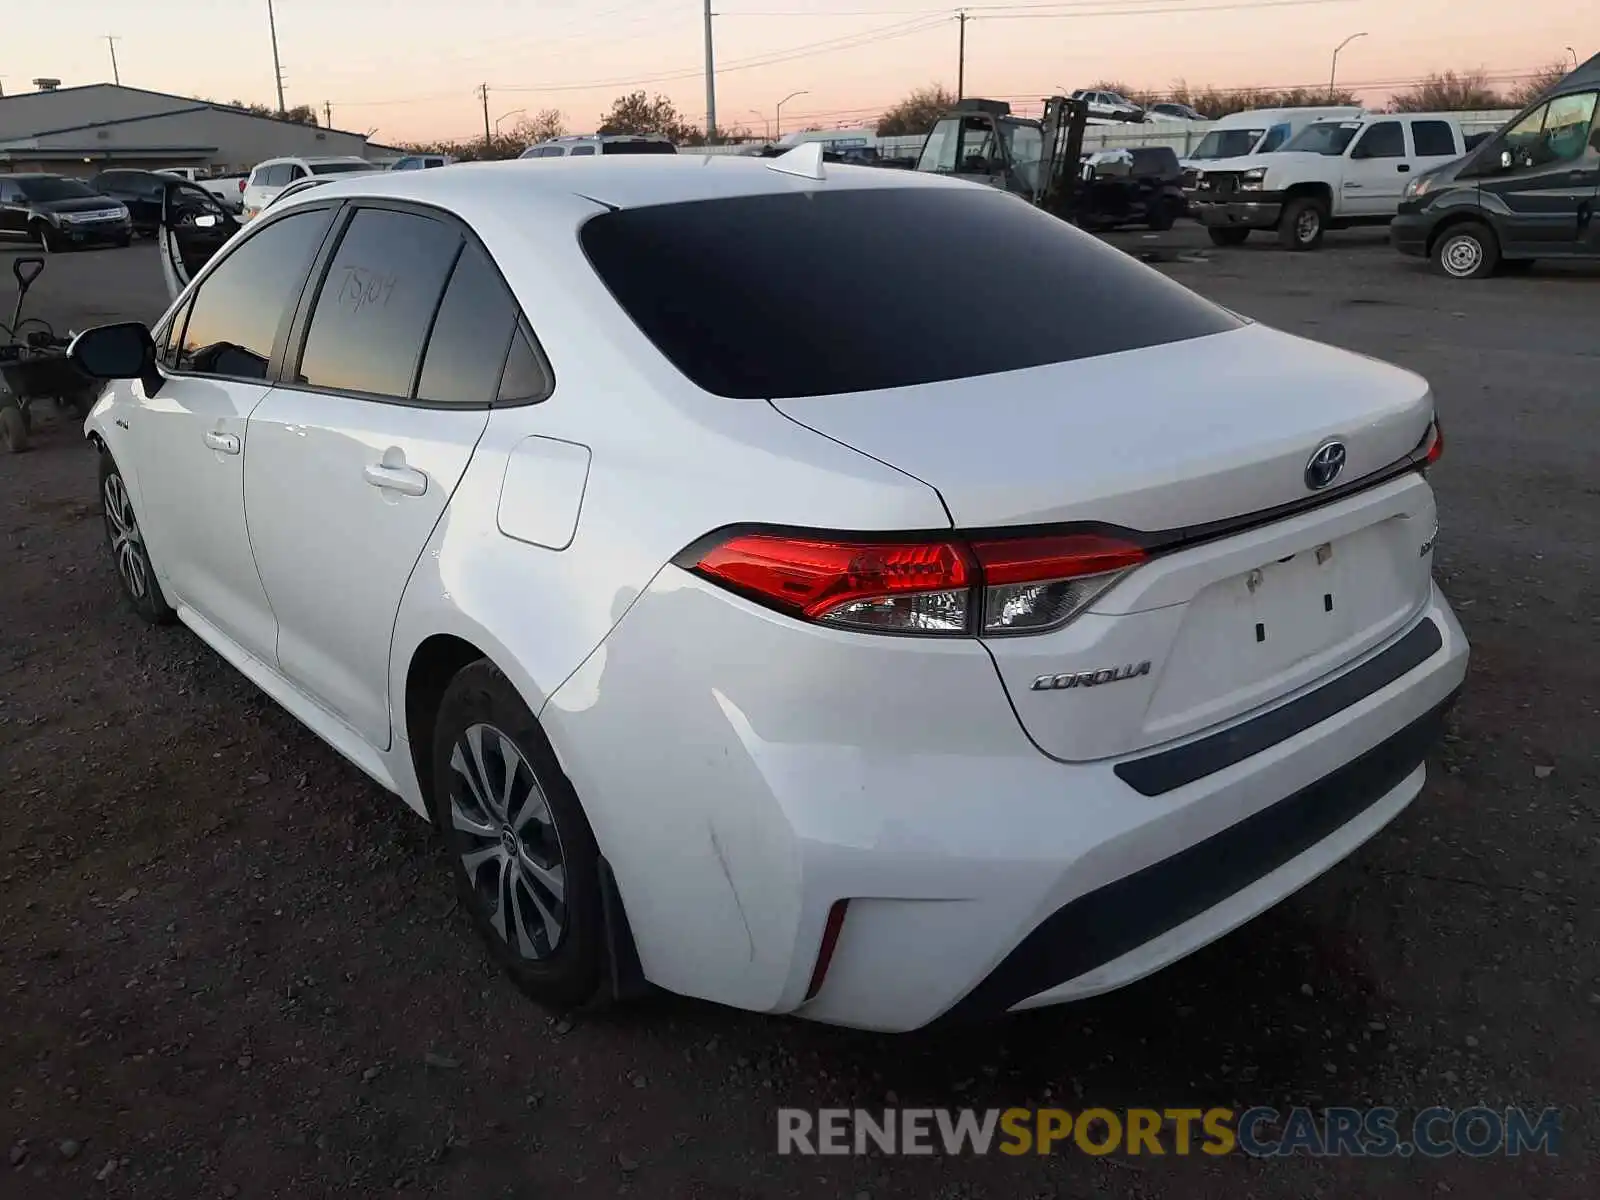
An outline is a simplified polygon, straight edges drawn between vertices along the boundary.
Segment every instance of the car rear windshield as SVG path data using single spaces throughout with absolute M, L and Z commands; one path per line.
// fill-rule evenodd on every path
M 774 399 L 871 391 L 1002 372 L 1191 339 L 1236 328 L 1240 320 L 1112 247 L 1006 193 L 978 187 L 886 187 L 760 195 L 643 207 L 598 215 L 584 224 L 580 241 L 596 272 L 634 322 L 676 368 L 703 390 L 726 397 Z
M 676 154 L 676 148 L 673 143 L 665 141 L 619 141 L 615 142 L 602 142 L 601 153 L 605 155 L 630 154 Z
M 78 180 L 54 177 L 25 178 L 14 180 L 26 199 L 42 202 L 89 198 L 95 197 L 99 194 Z
M 339 162 L 335 163 L 317 163 L 309 164 L 311 173 L 318 176 L 354 172 L 370 171 L 375 169 L 372 164 L 365 162 Z

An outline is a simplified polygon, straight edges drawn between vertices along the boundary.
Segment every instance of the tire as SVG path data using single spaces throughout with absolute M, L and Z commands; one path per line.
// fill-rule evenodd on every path
M 587 1004 L 601 993 L 604 944 L 599 854 L 590 825 L 539 724 L 505 675 L 486 659 L 465 667 L 446 688 L 435 724 L 429 809 L 448 849 L 461 900 L 494 958 L 519 988 L 535 1000 L 559 1009 Z M 513 779 L 510 803 L 503 807 L 496 798 L 509 775 Z
M 1500 253 L 1497 239 L 1493 231 L 1486 225 L 1476 221 L 1470 221 L 1447 228 L 1436 240 L 1430 255 L 1430 261 L 1436 273 L 1452 279 L 1473 280 L 1485 278 L 1494 273 L 1500 261 Z
M 1320 199 L 1312 196 L 1301 196 L 1290 200 L 1283 209 L 1278 227 L 1279 244 L 1286 249 L 1303 252 L 1318 249 L 1322 243 L 1328 217 L 1327 204 Z
M 65 243 L 52 226 L 44 222 L 39 222 L 36 226 L 36 237 L 42 249 L 48 254 L 61 253 L 65 248 Z
M 1213 245 L 1220 247 L 1232 247 L 1244 244 L 1251 232 L 1249 227 L 1222 226 L 1222 227 L 1208 227 L 1208 234 Z
M 99 470 L 100 492 L 108 545 L 123 593 L 137 614 L 151 624 L 168 624 L 176 617 L 174 611 L 166 601 L 156 577 L 126 485 L 110 452 L 102 451 Z
M 15 405 L 7 404 L 0 408 L 0 442 L 4 443 L 6 450 L 11 453 L 20 453 L 27 449 L 29 441 L 28 421 L 23 411 Z
M 1153 231 L 1162 232 L 1171 230 L 1175 223 L 1176 217 L 1172 204 L 1162 201 L 1157 204 L 1148 221 L 1148 228 Z

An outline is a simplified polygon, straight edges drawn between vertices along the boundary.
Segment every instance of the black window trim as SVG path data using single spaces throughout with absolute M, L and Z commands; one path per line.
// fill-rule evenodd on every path
M 545 402 L 555 391 L 556 381 L 551 364 L 494 256 L 465 221 L 446 209 L 418 202 L 374 197 L 357 197 L 344 200 L 303 284 L 281 345 L 276 347 L 267 373 L 274 386 L 298 392 L 334 396 L 399 407 L 449 411 L 480 411 L 529 406 Z M 345 233 L 358 210 L 375 209 L 407 213 L 437 221 L 453 229 L 463 239 L 445 279 L 412 368 L 410 396 L 402 397 L 363 391 L 320 387 L 295 378 L 307 341 L 313 301 L 320 292 Z M 528 340 L 544 378 L 544 392 L 533 397 L 483 402 L 442 401 L 419 399 L 415 396 L 432 331 L 454 271 L 469 243 L 479 250 L 512 300 L 516 317 L 501 365 L 502 379 L 514 339 L 519 332 Z
M 1397 158 L 1403 159 L 1407 157 L 1406 142 L 1407 124 L 1396 117 L 1388 117 L 1384 119 L 1372 121 L 1353 138 L 1347 151 L 1351 158 L 1383 160 Z M 1367 142 L 1376 132 L 1386 126 L 1393 126 L 1400 136 L 1400 148 L 1398 154 L 1386 154 L 1356 153 L 1364 150 Z
M 337 221 L 336 203 L 299 205 L 270 217 L 264 215 L 249 223 L 247 235 L 229 249 L 227 253 L 214 256 L 190 282 L 174 308 L 174 314 L 181 312 L 185 326 L 179 338 L 186 337 L 188 323 L 195 299 L 209 278 L 245 246 L 273 225 L 290 217 L 309 212 L 327 212 L 333 215 L 325 229 L 318 251 L 312 255 L 312 264 L 316 263 Z M 277 375 L 276 366 L 280 360 L 282 346 L 288 332 L 287 316 L 281 316 L 274 337 L 265 374 L 260 377 L 181 371 L 158 363 L 158 369 L 165 378 L 207 380 L 273 386 Z M 300 289 L 303 295 L 305 281 L 303 277 Z

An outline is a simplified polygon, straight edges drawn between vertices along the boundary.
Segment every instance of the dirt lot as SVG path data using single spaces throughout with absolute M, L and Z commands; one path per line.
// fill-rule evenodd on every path
M 1469 686 L 1420 802 L 1357 856 L 1252 925 L 1161 975 L 1100 1001 L 958 1032 L 885 1038 L 760 1018 L 665 996 L 617 1016 L 559 1019 L 516 995 L 479 949 L 425 826 L 305 732 L 182 628 L 151 631 L 119 604 L 99 525 L 92 455 L 71 427 L 40 428 L 33 451 L 0 462 L 0 1112 L 0 1194 L 23 1197 L 606 1196 L 633 1194 L 701 1200 L 1078 1197 L 1594 1196 L 1600 1009 L 1600 669 L 1597 272 L 1566 271 L 1464 286 L 1429 277 L 1370 238 L 1344 237 L 1308 257 L 1248 246 L 1162 269 L 1246 315 L 1419 369 L 1435 384 L 1449 444 L 1439 471 L 1441 576 L 1475 645 Z M 1186 1158 L 794 1159 L 776 1155 L 775 1107 L 1003 1106 L 1054 1102 L 1073 1107 L 1289 1104 L 1563 1106 L 1561 1155 L 1472 1161 Z M 40 286 L 44 314 L 64 323 L 157 315 L 164 306 L 149 247 L 55 258 Z M 1198 243 L 1183 229 L 1160 244 Z

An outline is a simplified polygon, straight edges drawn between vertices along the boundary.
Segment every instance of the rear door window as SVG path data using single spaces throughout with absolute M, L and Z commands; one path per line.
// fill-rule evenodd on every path
M 676 154 L 676 148 L 671 142 L 661 141 L 626 141 L 603 143 L 602 153 L 606 155 L 625 154 Z
M 1451 156 L 1457 153 L 1452 127 L 1447 122 L 1432 120 L 1419 120 L 1410 122 L 1415 154 L 1420 157 L 1439 156 Z
M 575 146 L 571 152 L 571 156 L 593 156 L 595 152 L 595 148 L 589 145 Z
M 1127 255 L 1008 194 L 985 188 L 885 187 L 759 195 L 626 209 L 593 217 L 582 227 L 581 244 L 601 279 L 639 328 L 683 374 L 707 392 L 729 397 L 773 399 L 870 391 L 1003 372 L 1190 339 L 1237 328 L 1241 321 Z
M 402 399 L 411 397 L 422 350 L 463 239 L 454 226 L 414 213 L 375 208 L 359 209 L 349 222 L 328 267 L 313 308 L 295 381 L 305 387 Z

